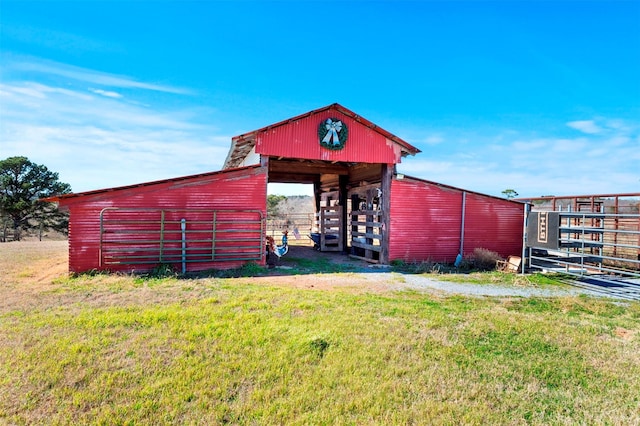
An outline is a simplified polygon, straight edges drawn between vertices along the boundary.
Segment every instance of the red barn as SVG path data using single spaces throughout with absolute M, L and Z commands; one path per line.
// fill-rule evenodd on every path
M 167 263 L 181 266 L 184 271 L 234 267 L 250 260 L 264 264 L 264 226 L 268 182 L 313 184 L 319 231 L 312 236 L 321 249 L 349 253 L 369 261 L 386 263 L 396 259 L 411 261 L 453 261 L 459 253 L 468 254 L 478 247 L 490 249 L 504 256 L 521 254 L 524 204 L 397 174 L 395 168 L 402 158 L 420 152 L 417 148 L 338 104 L 334 104 L 233 138 L 223 171 L 51 198 L 70 211 L 70 270 L 76 272 L 98 269 L 144 271 Z

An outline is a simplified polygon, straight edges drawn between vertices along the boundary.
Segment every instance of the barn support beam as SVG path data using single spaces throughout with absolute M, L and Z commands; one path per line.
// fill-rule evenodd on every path
M 459 254 L 455 262 L 458 267 L 464 256 L 464 249 L 465 227 L 466 205 L 466 191 L 462 191 L 462 196 L 461 219 L 460 242 Z
M 382 211 L 382 217 L 380 218 L 382 222 L 381 229 L 382 238 L 381 243 L 381 250 L 379 256 L 379 264 L 388 264 L 389 260 L 389 233 L 390 227 L 391 187 L 392 178 L 395 173 L 395 164 L 382 164 L 381 185 L 380 207 Z
M 313 183 L 314 187 L 314 197 L 315 211 L 317 214 L 320 210 L 322 187 L 320 179 L 319 178 Z
M 340 219 L 341 223 L 341 235 L 340 237 L 343 243 L 343 254 L 347 254 L 348 251 L 347 246 L 348 246 L 347 241 L 348 230 L 347 226 L 348 220 L 348 213 L 347 209 L 348 191 L 347 187 L 349 180 L 349 176 L 339 175 L 339 205 L 342 206 Z

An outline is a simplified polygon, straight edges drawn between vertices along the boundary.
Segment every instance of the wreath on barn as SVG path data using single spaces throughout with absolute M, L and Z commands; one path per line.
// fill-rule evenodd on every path
M 335 118 L 329 118 L 320 122 L 318 129 L 318 135 L 321 146 L 331 150 L 340 150 L 344 148 L 348 135 L 348 128 L 342 121 Z

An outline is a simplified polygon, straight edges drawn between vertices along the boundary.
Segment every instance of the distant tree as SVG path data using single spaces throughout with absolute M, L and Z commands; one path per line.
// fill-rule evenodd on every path
M 283 195 L 277 195 L 269 194 L 267 197 L 267 215 L 270 217 L 274 217 L 278 216 L 279 212 L 279 204 L 283 201 L 287 199 L 287 197 Z
M 519 194 L 513 189 L 504 189 L 506 190 L 502 191 L 502 195 L 503 193 L 507 199 L 512 199 L 518 196 Z
M 41 238 L 43 232 L 52 229 L 66 233 L 68 222 L 68 215 L 58 212 L 54 204 L 40 201 L 40 199 L 72 192 L 70 185 L 59 181 L 58 174 L 50 171 L 44 166 L 33 163 L 25 157 L 18 156 L 9 158 L 0 161 L 0 223 L 3 232 L 0 237 L 5 242 L 9 228 L 13 230 L 13 240 L 20 240 L 24 231 L 38 229 Z

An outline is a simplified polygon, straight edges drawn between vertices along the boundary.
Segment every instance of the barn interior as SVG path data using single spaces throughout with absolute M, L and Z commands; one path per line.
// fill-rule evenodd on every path
M 385 200 L 384 193 L 389 191 L 392 176 L 395 171 L 395 165 L 375 163 L 332 161 L 259 155 L 255 153 L 255 133 L 234 138 L 224 169 L 254 164 L 260 164 L 268 169 L 268 183 L 306 184 L 313 185 L 315 212 L 315 218 L 310 235 L 316 248 L 321 251 L 339 252 L 374 263 L 378 262 L 385 257 L 384 229 L 388 226 L 388 207 L 384 206 Z

